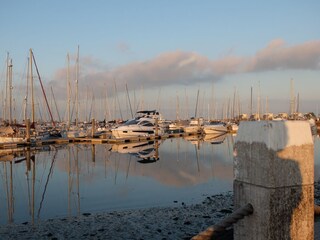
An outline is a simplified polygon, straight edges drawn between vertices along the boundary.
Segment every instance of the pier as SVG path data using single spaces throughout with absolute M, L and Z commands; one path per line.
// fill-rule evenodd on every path
M 173 138 L 184 137 L 198 135 L 200 134 L 184 133 L 171 133 L 169 134 L 160 135 L 156 136 L 157 135 L 151 136 L 144 136 L 125 138 L 96 138 L 92 137 L 76 138 L 55 138 L 43 140 L 38 140 L 33 142 L 9 143 L 0 143 L 0 149 L 1 149 L 20 147 L 37 146 L 57 144 L 58 145 L 72 143 L 77 143 L 100 144 L 117 144 L 135 142 L 146 141 L 163 140 L 169 138 Z

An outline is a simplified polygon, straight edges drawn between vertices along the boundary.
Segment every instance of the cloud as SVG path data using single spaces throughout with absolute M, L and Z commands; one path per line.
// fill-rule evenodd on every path
M 267 47 L 257 52 L 255 56 L 251 58 L 247 66 L 247 71 L 265 71 L 269 70 L 290 69 L 306 69 L 310 70 L 315 69 L 319 69 L 320 57 L 320 41 L 312 41 L 304 43 L 299 45 L 291 46 L 287 46 L 285 42 L 281 39 L 277 39 L 269 43 Z
M 221 80 L 224 76 L 232 74 L 268 71 L 290 69 L 320 70 L 320 41 L 311 41 L 296 45 L 290 46 L 280 39 L 272 40 L 265 48 L 258 51 L 252 56 L 238 56 L 232 51 L 227 55 L 217 59 L 212 60 L 202 55 L 195 52 L 187 52 L 179 50 L 171 52 L 162 53 L 154 58 L 145 61 L 135 62 L 114 68 L 102 65 L 101 61 L 88 57 L 80 57 L 81 67 L 80 85 L 85 86 L 89 85 L 97 89 L 103 89 L 106 84 L 110 86 L 116 81 L 118 86 L 128 84 L 130 89 L 149 88 L 171 85 L 184 85 L 215 80 L 216 81 Z M 61 69 L 56 72 L 54 79 L 51 83 L 61 87 L 63 87 L 67 84 L 59 79 L 65 79 L 66 73 L 66 69 Z

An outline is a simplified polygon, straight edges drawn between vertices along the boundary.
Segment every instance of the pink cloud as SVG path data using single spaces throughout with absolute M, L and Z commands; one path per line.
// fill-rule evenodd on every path
M 286 69 L 295 69 L 320 70 L 320 40 L 311 41 L 296 45 L 290 46 L 280 39 L 276 39 L 269 43 L 266 47 L 260 50 L 254 56 L 237 56 L 233 51 L 227 55 L 218 59 L 211 60 L 206 57 L 195 52 L 186 52 L 178 50 L 173 52 L 166 52 L 146 61 L 136 62 L 114 68 L 110 68 L 101 64 L 101 61 L 93 58 L 84 56 L 80 58 L 81 68 L 80 84 L 85 88 L 88 84 L 94 88 L 104 88 L 106 84 L 113 85 L 113 81 L 116 81 L 118 86 L 126 84 L 132 89 L 138 89 L 142 86 L 148 88 L 177 84 L 191 84 L 205 81 L 220 80 L 225 76 L 230 74 L 268 71 Z M 57 87 L 64 88 L 66 83 L 60 79 L 66 79 L 66 69 L 59 69 L 51 83 L 56 85 Z

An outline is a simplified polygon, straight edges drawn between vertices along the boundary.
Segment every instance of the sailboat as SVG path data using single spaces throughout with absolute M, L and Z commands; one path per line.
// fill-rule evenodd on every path
M 202 126 L 203 132 L 206 134 L 224 134 L 228 132 L 228 130 L 227 125 L 223 122 L 208 122 Z
M 9 58 L 9 52 L 7 55 L 6 77 L 5 102 L 5 111 L 4 109 L 5 117 L 4 116 L 5 120 L 4 126 L 0 126 L 0 143 L 21 143 L 26 142 L 26 138 L 24 132 L 21 131 L 18 125 L 14 124 L 13 125 L 12 116 L 12 82 L 13 68 L 12 59 Z M 9 116 L 7 122 L 6 120 L 7 116 L 7 112 Z
M 9 104 L 6 103 L 6 108 L 8 108 L 9 116 L 8 122 L 5 123 L 5 126 L 0 129 L 0 143 L 23 143 L 27 141 L 27 135 L 31 134 L 30 135 L 30 142 L 33 142 L 50 138 L 50 131 L 39 124 L 36 129 L 35 112 L 34 94 L 33 79 L 33 64 L 34 64 L 38 77 L 43 95 L 51 120 L 53 127 L 55 125 L 44 89 L 38 67 L 36 63 L 34 55 L 32 49 L 28 50 L 30 55 L 28 63 L 28 67 L 27 82 L 31 81 L 30 82 L 31 94 L 31 123 L 27 134 L 27 124 L 29 121 L 27 117 L 28 87 L 27 90 L 27 94 L 24 101 L 25 101 L 24 119 L 25 123 L 21 124 L 13 123 L 12 116 L 12 70 L 13 66 L 12 63 L 12 59 L 9 60 L 9 54 L 7 60 L 7 69 L 6 94 L 6 98 L 9 98 Z
M 64 132 L 64 137 L 71 138 L 80 138 L 85 137 L 87 136 L 87 132 L 85 128 L 84 127 L 80 127 L 79 120 L 79 106 L 78 91 L 79 71 L 79 47 L 78 45 L 76 64 L 76 80 L 75 78 L 76 90 L 75 96 L 76 112 L 75 125 L 70 126 L 70 93 L 69 66 L 69 55 L 68 58 L 68 67 L 67 71 L 68 99 L 68 125 L 67 130 L 68 131 Z
M 201 133 L 201 129 L 203 125 L 204 119 L 202 118 L 191 118 L 189 125 L 185 126 L 184 125 L 184 129 L 183 127 L 185 133 L 196 134 L 197 134 Z
M 183 131 L 190 134 L 200 134 L 202 130 L 201 129 L 202 124 L 203 126 L 204 120 L 201 116 L 201 118 L 197 118 L 198 101 L 199 95 L 199 91 L 198 89 L 197 96 L 195 112 L 195 116 L 193 119 L 192 117 L 188 126 L 184 126 Z

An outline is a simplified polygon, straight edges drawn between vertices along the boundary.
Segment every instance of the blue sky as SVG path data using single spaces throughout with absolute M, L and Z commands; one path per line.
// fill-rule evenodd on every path
M 248 112 L 251 85 L 254 89 L 254 99 L 260 91 L 260 99 L 269 99 L 269 111 L 289 111 L 290 79 L 294 80 L 295 96 L 299 93 L 301 111 L 318 111 L 318 89 L 320 77 L 320 1 L 314 1 L 171 1 L 46 1 L 33 1 L 1 1 L 0 16 L 0 59 L 2 63 L 0 85 L 4 88 L 4 69 L 7 51 L 14 62 L 14 82 L 17 99 L 24 94 L 18 86 L 25 84 L 24 76 L 29 47 L 33 49 L 41 74 L 47 88 L 54 87 L 62 113 L 65 104 L 66 54 L 71 53 L 73 64 L 78 44 L 80 48 L 81 75 L 79 81 L 83 101 L 85 96 L 94 95 L 96 112 L 101 114 L 106 90 L 110 101 L 114 93 L 114 82 L 116 82 L 123 111 L 128 108 L 124 89 L 127 84 L 132 101 L 136 99 L 135 108 L 142 107 L 141 98 L 146 108 L 160 108 L 168 118 L 174 118 L 174 108 L 189 109 L 187 116 L 194 112 L 196 94 L 199 89 L 202 100 L 202 116 L 212 111 L 219 113 L 236 91 L 242 112 Z

